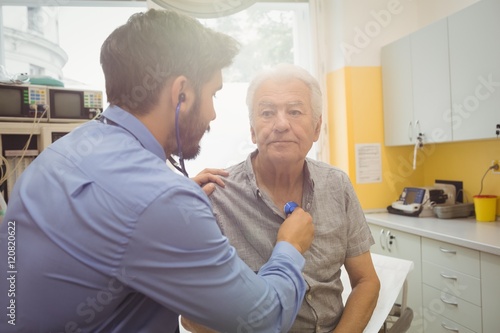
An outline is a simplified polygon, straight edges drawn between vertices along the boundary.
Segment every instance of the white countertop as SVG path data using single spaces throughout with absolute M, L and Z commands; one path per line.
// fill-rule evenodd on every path
M 421 236 L 466 247 L 477 250 L 497 255 L 500 255 L 500 222 L 477 222 L 474 217 L 454 219 L 447 219 L 415 217 L 409 217 L 383 212 L 381 213 L 366 213 L 365 215 L 368 222 L 372 224 Z

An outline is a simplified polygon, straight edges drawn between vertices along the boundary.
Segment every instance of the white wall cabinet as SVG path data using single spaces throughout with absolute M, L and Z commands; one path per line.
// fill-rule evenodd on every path
M 382 48 L 382 64 L 384 115 L 384 130 L 385 144 L 389 146 L 406 145 L 414 143 L 416 139 L 414 131 L 413 110 L 413 102 L 410 37 L 404 37 Z
M 500 34 L 500 0 L 482 0 L 447 18 L 438 21 L 382 48 L 382 65 L 385 144 L 391 146 L 414 144 L 418 133 L 424 133 L 423 141 L 433 143 L 495 138 L 496 125 L 500 123 L 500 44 L 497 39 Z
M 448 36 L 447 20 L 441 20 L 382 48 L 382 71 L 383 83 L 385 144 L 389 146 L 416 144 L 418 135 L 423 134 L 423 143 L 430 142 L 446 142 L 452 140 L 451 121 L 444 116 L 451 111 L 449 71 Z
M 413 104 L 415 128 L 416 132 L 423 134 L 423 142 L 427 143 L 448 142 L 452 140 L 452 128 L 450 119 L 445 116 L 451 111 L 449 59 L 448 46 L 448 26 L 446 20 L 440 20 L 410 35 L 411 47 L 411 57 L 413 86 Z
M 411 326 L 408 332 L 419 333 L 423 332 L 422 297 L 422 281 L 421 277 L 422 267 L 421 250 L 420 237 L 414 235 L 399 231 L 381 227 L 373 224 L 369 224 L 373 236 L 376 243 L 372 246 L 371 251 L 373 253 L 409 260 L 414 263 L 414 267 L 407 277 L 408 287 L 407 305 L 414 311 L 414 318 Z M 401 302 L 401 293 L 398 298 L 397 302 Z
M 500 44 L 498 40 L 500 35 L 500 0 L 483 0 L 449 17 L 449 39 L 451 78 L 451 94 L 453 109 L 452 117 L 453 121 L 453 140 L 466 140 L 495 138 L 495 126 L 500 123 Z

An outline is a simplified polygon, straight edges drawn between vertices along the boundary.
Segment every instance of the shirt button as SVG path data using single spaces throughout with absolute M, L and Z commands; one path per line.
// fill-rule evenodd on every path
M 306 208 L 308 211 L 310 209 L 311 203 L 307 203 Z
M 316 332 L 320 332 L 320 327 L 318 324 L 316 327 Z
M 308 300 L 312 300 L 312 295 L 310 294 L 308 294 L 307 297 Z

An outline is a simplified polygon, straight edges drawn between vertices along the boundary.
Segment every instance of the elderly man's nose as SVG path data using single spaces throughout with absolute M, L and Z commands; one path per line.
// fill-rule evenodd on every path
M 289 121 L 284 112 L 278 112 L 276 116 L 274 127 L 276 129 L 274 130 L 283 131 L 289 128 L 290 124 L 289 125 Z

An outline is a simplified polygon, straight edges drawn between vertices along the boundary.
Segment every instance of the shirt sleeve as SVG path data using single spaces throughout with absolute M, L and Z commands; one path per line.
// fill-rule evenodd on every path
M 122 282 L 173 311 L 221 332 L 238 332 L 242 331 L 263 332 L 285 332 L 289 330 L 300 308 L 306 287 L 301 272 L 304 265 L 304 257 L 290 244 L 284 241 L 277 244 L 267 264 L 256 274 L 238 257 L 234 248 L 229 245 L 227 238 L 222 235 L 213 215 L 208 198 L 199 188 L 184 188 L 176 187 L 163 194 L 142 213 L 136 228 L 132 232 L 121 267 L 125 273 L 119 275 Z
M 366 220 L 363 210 L 352 185 L 352 184 L 346 174 L 344 181 L 345 187 L 345 199 L 346 211 L 348 222 L 348 246 L 346 254 L 347 257 L 352 257 L 360 255 L 370 250 L 370 246 L 374 244 L 374 240 Z

